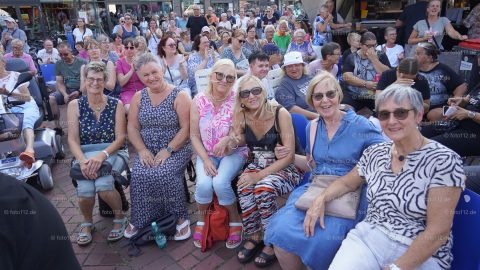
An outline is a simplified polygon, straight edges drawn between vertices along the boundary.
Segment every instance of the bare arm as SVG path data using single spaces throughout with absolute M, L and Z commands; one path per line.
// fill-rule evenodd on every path
M 412 30 L 412 32 L 408 40 L 408 44 L 414 45 L 415 44 L 422 42 L 429 41 L 427 40 L 431 37 L 430 35 L 426 35 L 423 37 L 419 37 L 419 32 L 416 30 Z
M 131 101 L 129 109 L 128 118 L 128 124 L 127 128 L 128 134 L 128 138 L 129 140 L 138 152 L 142 151 L 147 149 L 147 148 L 141 136 L 140 131 L 140 125 L 138 119 L 139 108 L 141 96 L 142 91 L 138 91 L 140 92 L 135 93 Z
M 190 139 L 193 147 L 198 156 L 204 161 L 209 160 L 209 157 L 201 139 L 201 137 L 199 125 L 199 114 L 195 100 L 195 99 L 191 102 L 190 115 Z
M 115 87 L 116 81 L 116 77 L 115 66 L 112 61 L 108 61 L 107 64 L 108 79 L 107 80 L 105 84 L 105 88 L 108 90 L 113 91 Z
M 75 158 L 77 160 L 82 164 L 86 159 L 80 147 L 79 124 L 79 117 L 78 100 L 72 100 L 68 105 L 67 109 L 68 129 L 67 128 L 68 136 L 68 143 L 70 150 Z
M 376 87 L 376 83 L 369 81 L 364 80 L 354 76 L 352 72 L 344 72 L 343 75 L 344 81 L 348 84 L 354 86 L 362 87 L 366 87 L 368 89 L 374 90 Z
M 64 81 L 63 76 L 56 76 L 56 88 L 64 97 L 67 96 L 66 87 L 64 83 Z
M 85 89 L 86 85 L 84 84 L 86 84 L 85 79 L 86 79 L 84 75 L 84 71 L 85 65 L 82 65 L 80 71 L 80 87 L 79 89 L 82 94 L 86 94 L 86 90 Z
M 425 231 L 419 234 L 407 250 L 395 263 L 399 268 L 408 270 L 411 269 L 415 269 L 431 257 L 447 240 L 450 234 L 451 229 L 456 206 L 458 202 L 461 193 L 461 189 L 457 187 L 436 187 L 428 189 L 427 210 L 427 222 Z
M 179 120 L 180 129 L 172 140 L 168 145 L 168 146 L 172 147 L 174 151 L 175 151 L 182 147 L 189 140 L 190 134 L 190 104 L 191 100 L 187 93 L 183 91 L 180 91 L 174 102 L 174 108 L 178 116 Z
M 450 22 L 445 27 L 447 35 L 451 37 L 452 39 L 461 40 L 467 39 L 469 37 L 460 34 L 459 32 L 455 30 Z
M 301 114 L 305 116 L 310 120 L 320 117 L 319 116 L 318 114 L 304 109 L 298 106 L 294 105 L 290 110 L 291 113 L 296 113 Z
M 453 91 L 454 98 L 455 97 L 460 97 L 464 96 L 467 91 L 467 85 L 468 84 L 464 83 L 460 85 Z
M 131 69 L 125 74 L 121 73 L 123 72 L 118 72 L 117 75 L 118 81 L 120 85 L 120 86 L 124 87 L 122 86 L 126 85 L 134 73 L 135 72 L 136 72 L 134 68 L 132 66 Z

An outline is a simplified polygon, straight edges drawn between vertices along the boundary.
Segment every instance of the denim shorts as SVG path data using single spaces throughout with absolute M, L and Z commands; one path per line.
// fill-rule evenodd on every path
M 398 241 L 393 240 L 394 237 L 387 235 L 384 229 L 375 225 L 362 221 L 356 225 L 356 227 L 349 232 L 335 256 L 328 270 L 380 269 L 383 269 L 393 263 L 406 252 L 409 246 Z M 431 257 L 416 269 L 422 270 L 441 270 L 439 263 L 433 257 Z

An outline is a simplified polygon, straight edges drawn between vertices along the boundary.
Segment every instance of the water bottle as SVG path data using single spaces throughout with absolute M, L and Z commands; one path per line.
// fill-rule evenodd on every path
M 156 222 L 152 222 L 151 224 L 153 233 L 157 246 L 161 249 L 165 248 L 167 244 L 167 240 L 165 235 L 159 230 Z

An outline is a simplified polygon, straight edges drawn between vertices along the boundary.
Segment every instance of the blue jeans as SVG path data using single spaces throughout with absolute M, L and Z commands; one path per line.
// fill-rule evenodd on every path
M 235 153 L 231 155 L 223 157 L 210 157 L 210 160 L 213 162 L 217 169 L 217 175 L 213 177 L 206 175 L 204 168 L 204 164 L 201 158 L 197 155 L 196 170 L 196 184 L 195 199 L 198 204 L 210 204 L 212 201 L 214 191 L 216 195 L 220 205 L 232 205 L 236 200 L 235 194 L 231 186 L 231 182 L 238 174 L 244 165 L 245 159 L 241 154 Z

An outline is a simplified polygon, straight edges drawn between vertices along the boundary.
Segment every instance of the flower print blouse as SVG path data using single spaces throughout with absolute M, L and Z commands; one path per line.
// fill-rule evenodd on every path
M 199 128 L 202 142 L 209 156 L 214 156 L 213 149 L 214 147 L 223 137 L 228 136 L 233 120 L 233 112 L 235 100 L 235 94 L 232 90 L 231 93 L 218 109 L 215 108 L 213 102 L 209 99 L 205 93 L 200 93 L 195 96 L 194 101 L 197 106 L 199 114 Z M 246 157 L 247 150 L 246 147 L 240 147 L 236 150 Z

